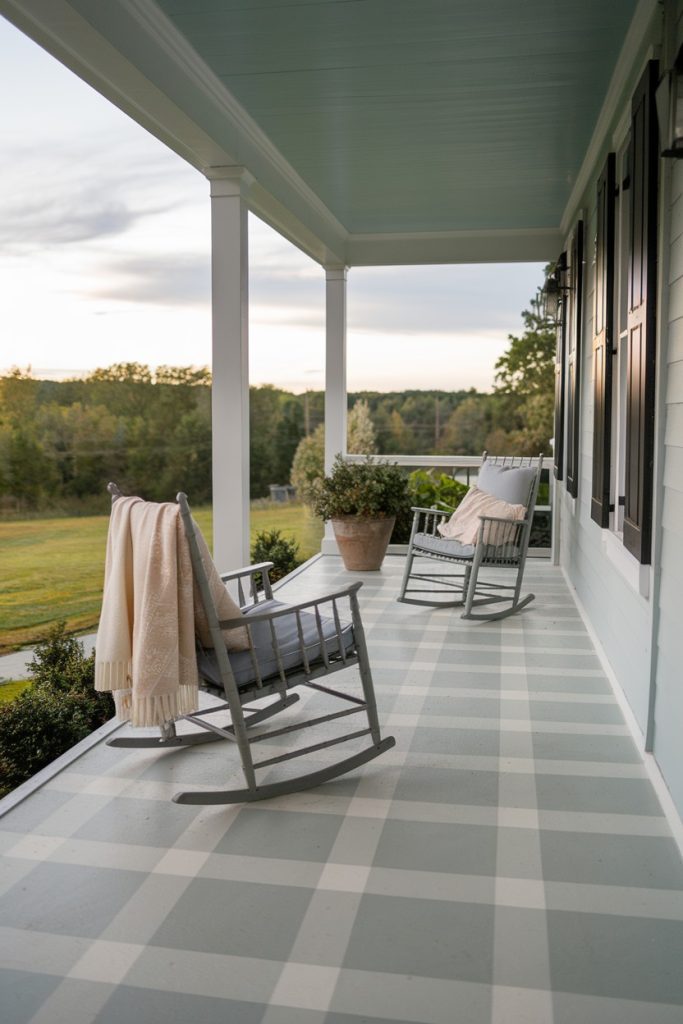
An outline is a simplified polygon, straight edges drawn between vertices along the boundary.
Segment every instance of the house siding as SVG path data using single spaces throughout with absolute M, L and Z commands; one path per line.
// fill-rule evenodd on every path
M 673 161 L 663 168 L 660 233 L 664 241 L 658 271 L 663 280 L 657 350 L 659 388 L 657 398 L 656 477 L 654 527 L 656 567 L 640 569 L 634 558 L 619 550 L 617 538 L 590 520 L 592 469 L 593 407 L 592 361 L 588 356 L 592 342 L 594 271 L 592 256 L 596 227 L 595 185 L 607 150 L 613 148 L 611 135 L 594 169 L 593 183 L 581 199 L 587 226 L 580 443 L 581 462 L 578 498 L 573 502 L 562 483 L 558 488 L 562 565 L 577 594 L 645 740 L 653 696 L 652 751 L 677 808 L 683 818 L 683 650 L 682 632 L 683 588 L 683 161 Z M 653 25 L 650 43 L 664 42 L 664 66 L 669 67 L 683 39 L 683 0 L 667 4 L 668 28 Z M 630 98 L 625 91 L 618 116 L 623 116 Z M 639 592 L 644 580 L 646 593 Z
M 657 625 L 656 696 L 654 707 L 654 733 L 653 752 L 679 812 L 683 818 L 683 647 L 681 639 L 681 613 L 683 606 L 683 162 L 677 161 L 672 165 L 670 194 L 665 200 L 669 224 L 668 306 L 665 317 L 665 337 L 663 356 L 666 367 L 666 385 L 664 398 L 662 503 L 661 528 L 661 578 L 659 592 L 659 617 Z M 683 0 L 676 0 L 676 53 L 683 40 Z

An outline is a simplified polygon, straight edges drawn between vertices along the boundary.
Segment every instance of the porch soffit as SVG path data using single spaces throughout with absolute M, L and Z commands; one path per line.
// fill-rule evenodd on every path
M 0 11 L 199 169 L 228 163 L 245 165 L 256 178 L 251 207 L 321 262 L 340 258 L 351 264 L 543 259 L 556 254 L 561 219 L 578 175 L 638 0 L 549 4 L 543 0 L 371 0 L 121 0 L 0 0 Z

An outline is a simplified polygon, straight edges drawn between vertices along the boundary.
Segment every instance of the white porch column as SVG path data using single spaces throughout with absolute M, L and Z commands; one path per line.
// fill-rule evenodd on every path
M 347 446 L 347 393 L 346 370 L 346 294 L 347 268 L 342 266 L 326 268 L 326 336 L 325 411 L 325 473 L 330 472 L 336 453 L 345 453 Z M 337 549 L 331 526 L 327 522 L 322 548 L 323 552 L 336 553 Z
M 213 528 L 214 559 L 220 572 L 249 564 L 249 385 L 248 360 L 248 232 L 245 193 L 253 179 L 242 167 L 216 167 L 205 172 L 210 181 L 212 246 L 212 438 Z

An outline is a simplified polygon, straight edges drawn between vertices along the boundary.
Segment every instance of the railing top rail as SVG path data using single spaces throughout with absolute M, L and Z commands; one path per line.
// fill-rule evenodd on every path
M 370 456 L 372 460 L 388 461 L 404 467 L 423 468 L 439 468 L 456 469 L 479 468 L 483 462 L 481 456 L 435 455 L 414 455 L 383 454 Z M 364 462 L 369 456 L 344 453 L 343 457 L 345 461 L 352 463 Z M 543 458 L 543 469 L 551 469 L 553 465 L 553 459 L 551 455 Z

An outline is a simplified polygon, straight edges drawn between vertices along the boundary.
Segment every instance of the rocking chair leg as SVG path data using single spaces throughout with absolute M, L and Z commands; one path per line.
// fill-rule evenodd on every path
M 411 574 L 414 557 L 414 553 L 411 547 L 407 555 L 404 572 L 401 585 L 400 593 L 398 599 L 399 602 L 404 602 L 406 591 Z

